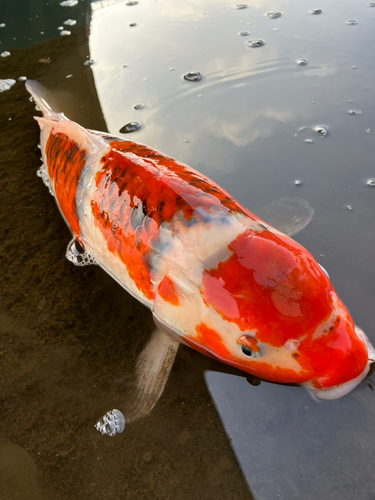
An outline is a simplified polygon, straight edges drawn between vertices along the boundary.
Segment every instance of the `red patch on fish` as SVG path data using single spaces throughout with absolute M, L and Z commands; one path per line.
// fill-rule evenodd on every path
M 368 353 L 362 341 L 353 333 L 354 325 L 350 315 L 341 303 L 343 311 L 341 318 L 336 318 L 332 326 L 326 330 L 326 334 L 319 337 L 313 340 L 312 344 L 308 340 L 302 341 L 297 351 L 298 355 L 297 360 L 301 366 L 306 370 L 310 370 L 313 376 L 311 383 L 317 388 L 323 388 L 341 384 L 361 374 L 365 368 L 368 360 Z M 314 376 L 316 374 L 324 374 L 319 376 Z
M 49 176 L 53 183 L 55 194 L 62 212 L 68 224 L 73 235 L 80 240 L 80 231 L 78 218 L 76 208 L 76 189 L 81 173 L 86 161 L 87 155 L 85 150 L 80 148 L 74 141 L 69 139 L 65 134 L 51 132 L 46 143 L 45 151 L 47 162 L 47 167 Z
M 153 299 L 153 287 L 150 276 L 150 257 L 153 251 L 147 244 L 152 235 L 157 238 L 157 230 L 163 222 L 170 222 L 173 216 L 180 211 L 182 215 L 182 221 L 188 223 L 201 221 L 207 213 L 222 211 L 224 207 L 233 212 L 242 213 L 257 219 L 240 205 L 223 190 L 196 171 L 146 146 L 128 141 L 111 141 L 110 145 L 111 149 L 101 160 L 103 167 L 96 175 L 95 179 L 97 188 L 92 197 L 91 206 L 96 222 L 107 242 L 109 250 L 117 253 L 126 266 L 130 277 L 148 299 Z M 126 194 L 128 207 L 137 211 L 136 220 L 136 227 L 129 222 L 129 214 L 124 206 L 123 193 Z M 142 237 L 138 234 L 143 226 L 147 226 Z
M 179 306 L 179 299 L 173 282 L 166 274 L 161 281 L 158 286 L 158 292 L 161 298 L 165 301 L 175 306 Z
M 257 338 L 273 346 L 282 347 L 289 338 L 298 338 L 303 334 L 308 333 L 312 334 L 322 321 L 330 316 L 331 309 L 326 299 L 332 288 L 330 283 L 313 259 L 302 247 L 292 240 L 284 236 L 267 231 L 257 232 L 248 229 L 227 246 L 233 252 L 227 261 L 222 262 L 214 269 L 203 271 L 202 297 L 207 305 L 212 305 L 225 320 L 236 323 L 242 331 L 254 329 L 258 331 Z M 303 320 L 303 332 L 301 331 L 301 320 Z M 325 300 L 319 300 L 323 295 Z
M 363 344 L 354 333 L 354 325 L 348 313 L 337 323 L 327 328 L 325 334 L 313 337 L 319 326 L 329 319 L 334 307 L 330 295 L 333 290 L 331 283 L 321 271 L 318 265 L 307 251 L 297 243 L 285 236 L 265 231 L 258 233 L 248 229 L 227 246 L 232 252 L 231 256 L 214 269 L 204 271 L 201 293 L 206 305 L 212 305 L 224 320 L 235 323 L 242 331 L 255 330 L 257 339 L 263 343 L 282 349 L 288 339 L 302 339 L 296 352 L 292 355 L 301 367 L 301 373 L 283 375 L 278 371 L 275 380 L 279 381 L 302 382 L 311 379 L 315 387 L 320 388 L 340 384 L 357 376 L 364 370 L 367 362 L 367 352 Z M 255 375 L 272 380 L 270 369 L 257 361 Z

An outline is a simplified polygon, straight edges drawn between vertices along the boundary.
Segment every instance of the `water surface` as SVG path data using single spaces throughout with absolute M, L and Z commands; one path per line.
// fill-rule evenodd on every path
M 128 425 L 122 435 L 112 439 L 101 437 L 93 428 L 96 419 L 111 408 L 120 408 L 131 385 L 134 362 L 153 328 L 150 314 L 97 268 L 75 269 L 63 256 L 70 236 L 45 188 L 34 174 L 39 165 L 38 132 L 31 115 L 35 112 L 20 81 L 0 96 L 2 140 L 1 171 L 5 208 L 2 212 L 1 371 L 0 458 L 10 453 L 12 461 L 0 459 L 9 498 L 221 498 L 269 500 L 375 498 L 375 480 L 373 475 L 375 395 L 368 379 L 342 400 L 315 403 L 302 388 L 280 386 L 264 382 L 253 388 L 241 374 L 186 348 L 181 348 L 164 395 L 150 417 Z M 315 211 L 313 221 L 295 237 L 327 269 L 335 289 L 358 324 L 375 343 L 374 319 L 375 237 L 375 190 L 365 183 L 375 176 L 375 67 L 373 54 L 375 11 L 366 1 L 321 0 L 319 5 L 307 0 L 251 1 L 242 10 L 224 0 L 199 1 L 141 0 L 133 6 L 121 1 L 79 2 L 75 7 L 61 7 L 58 2 L 22 2 L 23 15 L 8 6 L 0 6 L 0 47 L 12 55 L 0 60 L 0 78 L 32 77 L 53 89 L 56 107 L 85 126 L 117 134 L 128 122 L 139 122 L 140 129 L 124 136 L 159 149 L 209 176 L 254 213 L 277 198 L 297 196 L 306 199 Z M 78 20 L 68 36 L 60 36 L 57 28 L 68 18 Z M 39 18 L 28 32 L 25 11 Z M 200 81 L 186 81 L 183 76 L 199 71 Z M 249 47 L 248 40 L 263 39 L 261 47 Z M 328 134 L 323 138 L 314 128 L 325 126 Z M 22 478 L 14 472 L 21 467 L 28 471 Z M 266 16 L 267 12 L 281 12 L 279 17 Z M 83 23 L 88 8 L 89 25 Z M 309 13 L 319 7 L 321 14 Z

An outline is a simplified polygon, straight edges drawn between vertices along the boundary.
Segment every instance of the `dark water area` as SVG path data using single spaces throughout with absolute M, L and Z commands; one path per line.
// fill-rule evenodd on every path
M 52 90 L 55 107 L 83 126 L 117 135 L 126 124 L 138 121 L 140 129 L 124 136 L 157 148 L 209 176 L 254 213 L 280 197 L 303 197 L 315 210 L 310 224 L 294 237 L 326 268 L 336 291 L 364 333 L 375 343 L 374 315 L 375 293 L 375 189 L 368 180 L 375 178 L 375 59 L 372 48 L 375 36 L 375 9 L 366 1 L 347 0 L 313 3 L 308 0 L 252 1 L 243 10 L 223 0 L 197 1 L 140 0 L 133 5 L 118 1 L 79 2 L 74 7 L 61 7 L 57 1 L 1 2 L 0 8 L 0 52 L 9 51 L 11 56 L 0 58 L 0 79 L 16 80 L 9 90 L 0 92 L 0 172 L 2 189 L 0 223 L 0 499 L 239 499 L 375 499 L 375 410 L 374 375 L 370 375 L 352 393 L 338 400 L 315 403 L 304 389 L 262 382 L 257 387 L 249 384 L 243 374 L 185 347 L 180 348 L 164 393 L 150 415 L 126 426 L 124 433 L 109 439 L 94 430 L 95 421 L 109 409 L 122 408 L 131 391 L 136 360 L 154 328 L 151 313 L 122 289 L 97 266 L 76 268 L 63 257 L 71 236 L 46 188 L 35 174 L 40 164 L 39 131 L 34 119 L 35 106 L 18 77 L 34 78 Z M 249 47 L 248 40 L 263 39 L 261 47 Z M 315 129 L 324 125 L 328 135 L 324 137 Z M 78 21 L 74 26 L 62 25 L 69 18 Z M 72 34 L 59 36 L 60 25 Z M 269 11 L 282 13 L 279 17 L 266 16 Z M 183 77 L 198 72 L 202 78 Z M 309 11 L 316 8 L 323 10 L 319 15 Z

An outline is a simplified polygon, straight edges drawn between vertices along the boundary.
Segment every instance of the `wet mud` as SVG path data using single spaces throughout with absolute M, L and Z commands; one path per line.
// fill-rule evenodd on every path
M 154 328 L 150 312 L 123 290 L 98 267 L 77 268 L 65 259 L 65 250 L 71 236 L 52 198 L 35 172 L 40 165 L 39 130 L 32 117 L 36 112 L 22 82 L 18 81 L 9 91 L 0 93 L 0 166 L 1 186 L 0 235 L 0 469 L 1 484 L 0 499 L 79 499 L 225 499 L 248 500 L 252 497 L 205 384 L 203 374 L 205 370 L 223 370 L 221 365 L 187 348 L 180 349 L 164 394 L 150 416 L 127 425 L 123 434 L 112 438 L 101 436 L 94 428 L 95 421 L 107 411 L 116 408 L 122 409 L 131 393 L 133 370 L 137 356 L 144 346 Z M 105 130 L 90 70 L 82 65 L 88 55 L 85 28 L 73 28 L 71 38 L 61 37 L 20 50 L 11 50 L 11 56 L 0 61 L 0 79 L 17 78 L 23 75 L 59 89 L 58 100 L 67 115 L 89 128 Z M 77 67 L 81 73 L 79 85 L 65 75 L 74 74 Z M 38 61 L 49 58 L 49 63 Z

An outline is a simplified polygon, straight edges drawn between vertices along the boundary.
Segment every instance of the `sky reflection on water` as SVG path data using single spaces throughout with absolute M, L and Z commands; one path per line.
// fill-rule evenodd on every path
M 126 122 L 139 121 L 143 128 L 128 137 L 162 150 L 208 175 L 254 212 L 263 205 L 282 196 L 305 197 L 315 209 L 314 220 L 297 238 L 329 271 L 333 284 L 358 323 L 374 342 L 373 313 L 374 290 L 373 285 L 375 255 L 374 192 L 365 186 L 366 178 L 374 176 L 375 134 L 375 68 L 370 49 L 374 40 L 375 11 L 365 2 L 343 1 L 320 1 L 321 15 L 310 15 L 313 5 L 306 1 L 249 1 L 247 9 L 236 9 L 225 1 L 198 1 L 174 2 L 164 0 L 156 2 L 139 2 L 135 7 L 112 1 L 93 3 L 89 50 L 96 63 L 92 67 L 101 106 L 110 132 L 116 134 Z M 248 483 L 256 499 L 372 498 L 375 483 L 370 473 L 373 457 L 374 395 L 365 382 L 353 393 L 339 401 L 316 403 L 301 389 L 262 383 L 260 387 L 251 387 L 245 379 L 207 371 L 206 382 Z M 200 82 L 185 82 L 182 75 L 197 70 L 204 76 Z M 245 43 L 252 38 L 262 38 L 266 43 L 260 48 L 248 48 Z M 317 125 L 326 125 L 328 133 L 324 139 L 314 130 Z M 281 17 L 271 19 L 265 15 L 270 10 L 283 12 Z M 132 108 L 138 101 L 145 105 L 141 111 Z M 308 60 L 304 66 L 296 62 L 301 58 Z M 348 25 L 348 19 L 356 19 L 356 25 Z M 250 32 L 247 37 L 238 34 L 245 30 Z M 352 109 L 361 111 L 358 115 L 350 114 Z

